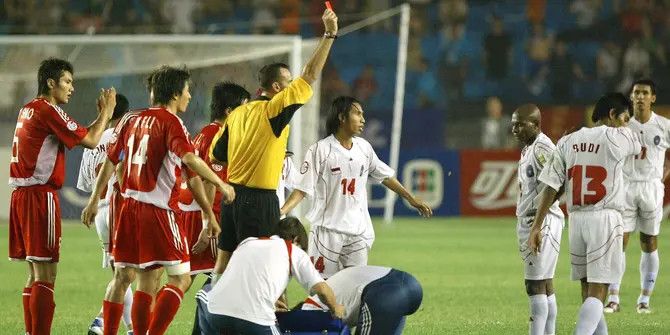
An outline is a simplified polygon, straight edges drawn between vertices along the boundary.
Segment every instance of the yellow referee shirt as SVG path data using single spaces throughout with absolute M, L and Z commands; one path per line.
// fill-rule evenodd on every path
M 303 78 L 299 77 L 292 81 L 290 85 L 272 98 L 262 97 L 256 100 L 240 106 L 233 110 L 227 118 L 224 126 L 214 138 L 210 150 L 210 157 L 221 162 L 227 162 L 228 168 L 228 182 L 248 187 L 272 190 L 277 189 L 287 146 L 287 141 L 289 133 L 288 125 L 294 113 L 310 99 L 313 93 L 311 86 Z

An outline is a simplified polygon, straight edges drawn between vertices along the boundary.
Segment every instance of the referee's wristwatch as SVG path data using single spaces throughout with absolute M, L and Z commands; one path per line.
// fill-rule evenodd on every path
M 324 38 L 326 38 L 337 39 L 338 35 L 336 33 L 328 31 L 327 30 L 324 34 Z

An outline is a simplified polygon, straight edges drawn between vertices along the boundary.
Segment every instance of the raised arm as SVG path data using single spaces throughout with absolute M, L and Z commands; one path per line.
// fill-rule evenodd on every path
M 424 202 L 416 198 L 410 193 L 404 187 L 395 177 L 390 177 L 383 180 L 382 184 L 396 193 L 406 200 L 415 208 L 416 208 L 423 217 L 427 218 L 432 216 L 432 209 Z
M 311 293 L 316 294 L 323 303 L 327 305 L 332 315 L 336 318 L 341 319 L 345 316 L 345 311 L 344 306 L 337 303 L 335 295 L 331 287 L 324 281 L 316 284 L 311 288 Z
M 112 116 L 116 103 L 116 92 L 114 88 L 101 90 L 99 98 L 98 96 L 97 104 L 98 116 L 91 125 L 87 128 L 88 132 L 78 145 L 91 149 L 95 148 L 97 145 Z
M 335 13 L 331 9 L 326 9 L 323 14 L 322 18 L 326 32 L 319 42 L 314 53 L 303 69 L 301 76 L 308 84 L 312 84 L 321 73 L 333 43 L 337 35 L 338 27 L 337 21 L 338 19 Z

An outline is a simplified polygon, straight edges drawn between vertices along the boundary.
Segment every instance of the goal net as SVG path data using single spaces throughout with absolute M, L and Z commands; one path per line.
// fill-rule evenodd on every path
M 68 59 L 74 65 L 75 91 L 69 103 L 62 107 L 74 118 L 84 124 L 91 122 L 96 116 L 96 101 L 100 88 L 114 86 L 118 92 L 128 97 L 131 108 L 142 108 L 148 106 L 148 93 L 146 89 L 146 77 L 153 70 L 163 64 L 189 67 L 192 75 L 191 102 L 186 113 L 180 115 L 191 133 L 196 134 L 209 120 L 210 91 L 215 83 L 224 80 L 232 81 L 242 85 L 254 95 L 258 89 L 257 72 L 263 65 L 273 62 L 282 62 L 288 64 L 294 73 L 299 73 L 304 61 L 313 52 L 314 44 L 293 36 L 263 36 L 199 35 L 195 36 L 163 35 L 103 35 L 97 36 L 40 36 L 0 37 L 0 88 L 4 94 L 0 96 L 0 130 L 7 135 L 0 139 L 0 163 L 3 167 L 0 173 L 0 179 L 8 181 L 8 170 L 11 147 L 11 135 L 14 131 L 19 108 L 37 95 L 37 70 L 41 61 L 49 57 Z M 66 172 L 66 182 L 60 194 L 63 218 L 78 218 L 89 196 L 75 189 L 82 149 L 77 148 L 67 153 Z M 317 141 L 318 113 L 315 101 L 302 108 L 294 117 L 289 147 L 299 156 L 310 143 Z M 0 218 L 7 218 L 10 190 L 2 186 L 0 193 Z M 314 100 L 319 101 L 317 89 Z

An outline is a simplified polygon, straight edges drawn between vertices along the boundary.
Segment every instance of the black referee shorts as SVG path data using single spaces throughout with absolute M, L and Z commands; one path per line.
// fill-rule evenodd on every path
M 226 205 L 224 204 L 222 208 L 220 225 L 222 230 L 218 240 L 218 248 L 232 253 L 240 242 L 249 237 L 267 237 L 271 235 L 280 218 L 278 197 L 275 190 L 260 189 L 231 184 L 234 188 L 236 193 L 236 197 L 232 204 Z

